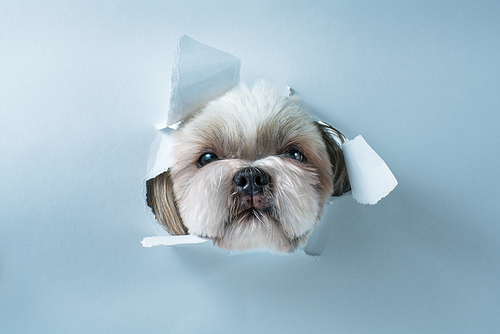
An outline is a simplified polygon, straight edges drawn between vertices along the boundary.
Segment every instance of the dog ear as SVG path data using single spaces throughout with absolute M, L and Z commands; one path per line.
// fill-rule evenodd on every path
M 333 191 L 332 196 L 339 196 L 351 190 L 346 167 L 344 156 L 340 145 L 345 142 L 345 136 L 336 129 L 324 122 L 319 121 L 315 123 L 320 131 L 327 150 L 332 167 L 333 177 Z
M 184 235 L 188 234 L 188 230 L 183 223 L 176 205 L 173 189 L 173 183 L 170 170 L 168 170 L 152 179 L 146 180 L 146 191 L 147 189 L 146 197 L 148 206 L 150 207 L 155 215 L 156 220 L 172 235 Z

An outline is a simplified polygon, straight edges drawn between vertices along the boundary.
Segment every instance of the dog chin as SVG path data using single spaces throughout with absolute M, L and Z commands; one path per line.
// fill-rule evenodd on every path
M 284 230 L 280 228 L 279 223 L 258 210 L 250 209 L 231 219 L 232 223 L 226 223 L 221 237 L 217 237 L 211 238 L 216 245 L 222 248 L 239 251 L 263 249 L 282 253 L 285 252 L 292 252 L 302 245 L 301 240 L 306 238 L 289 238 Z

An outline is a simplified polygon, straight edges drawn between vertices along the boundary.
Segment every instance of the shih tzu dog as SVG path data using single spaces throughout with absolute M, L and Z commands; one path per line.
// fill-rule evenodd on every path
M 147 182 L 147 202 L 159 223 L 172 235 L 190 234 L 210 239 L 220 247 L 233 250 L 264 249 L 281 252 L 292 252 L 305 243 L 312 230 L 322 217 L 323 207 L 330 196 L 339 196 L 350 189 L 343 153 L 339 145 L 346 139 L 340 132 L 323 122 L 313 122 L 307 112 L 301 105 L 297 96 L 282 97 L 272 85 L 258 81 L 251 90 L 242 84 L 209 102 L 193 116 L 183 122 L 175 133 L 174 164 L 170 169 Z

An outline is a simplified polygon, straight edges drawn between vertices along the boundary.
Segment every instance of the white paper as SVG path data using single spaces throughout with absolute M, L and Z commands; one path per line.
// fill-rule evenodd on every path
M 179 236 L 161 236 L 147 237 L 143 239 L 141 243 L 142 243 L 143 247 L 150 247 L 162 245 L 168 245 L 193 244 L 202 243 L 208 241 L 208 239 L 201 238 L 197 236 L 191 235 L 181 235 Z
M 239 83 L 240 59 L 230 54 L 208 46 L 193 39 L 187 36 L 183 36 L 180 40 L 176 54 L 176 58 L 172 72 L 172 89 L 170 103 L 170 109 L 167 118 L 167 126 L 174 124 L 190 116 L 210 100 L 224 93 Z
M 152 145 L 150 151 L 148 164 L 148 168 L 149 172 L 146 179 L 151 179 L 168 170 L 173 164 L 174 157 L 173 152 L 173 134 L 174 130 L 168 127 L 163 129 L 159 129 L 158 136 L 155 141 Z
M 381 199 L 386 196 L 397 186 L 398 182 L 386 164 L 380 157 L 366 142 L 362 136 L 358 136 L 353 140 L 345 142 L 342 146 L 353 196 L 358 203 L 365 204 L 376 204 Z

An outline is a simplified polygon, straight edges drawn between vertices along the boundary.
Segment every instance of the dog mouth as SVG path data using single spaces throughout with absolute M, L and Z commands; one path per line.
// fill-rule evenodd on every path
M 296 249 L 298 244 L 298 238 L 283 224 L 279 208 L 274 197 L 271 192 L 247 195 L 234 192 L 228 197 L 228 213 L 226 220 L 221 224 L 216 236 L 208 237 L 216 245 L 223 248 L 232 249 L 239 249 L 243 250 L 258 247 L 272 247 L 284 252 L 290 252 Z
M 258 208 L 254 206 L 238 207 L 230 217 L 229 217 L 227 225 L 234 226 L 257 225 L 261 225 L 267 229 L 271 228 L 270 224 L 279 225 L 279 215 L 277 209 L 270 202 L 266 206 Z
M 276 229 L 280 229 L 281 225 L 279 211 L 272 190 L 272 186 L 268 184 L 263 187 L 256 187 L 246 190 L 236 186 L 231 192 L 228 198 L 228 213 L 227 218 L 223 225 L 223 235 L 243 233 L 254 233 L 250 231 L 272 231 Z M 238 184 L 242 183 L 241 179 Z
M 265 213 L 253 207 L 245 209 L 244 209 L 239 212 L 235 215 L 234 220 L 239 222 L 253 218 L 262 219 Z
M 230 249 L 239 249 L 241 250 L 258 247 L 273 247 L 283 252 L 292 252 L 297 249 L 299 242 L 299 238 L 295 237 L 281 222 L 277 208 L 273 205 L 269 205 L 264 208 L 260 209 L 253 207 L 243 209 L 228 218 L 223 225 L 223 228 L 218 236 L 210 238 L 214 244 L 220 247 Z

